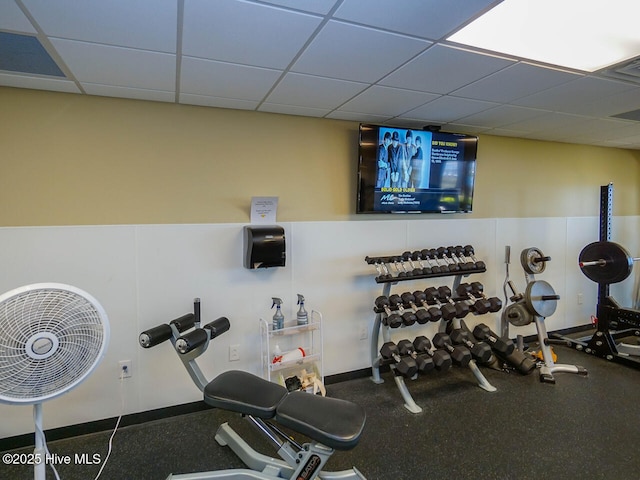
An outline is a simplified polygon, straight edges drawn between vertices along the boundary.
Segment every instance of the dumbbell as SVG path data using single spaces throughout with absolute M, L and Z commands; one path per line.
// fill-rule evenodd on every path
M 422 307 L 428 313 L 429 317 L 429 321 L 434 322 L 439 321 L 442 317 L 442 312 L 438 307 L 431 305 L 427 304 L 427 297 L 424 291 L 418 290 L 413 292 L 414 300 L 417 305 Z
M 383 310 L 386 314 L 386 318 L 383 319 L 383 323 L 388 326 L 392 328 L 397 328 L 401 326 L 403 321 L 401 316 L 397 313 L 392 312 L 390 306 L 389 298 L 385 296 L 380 296 L 376 298 L 375 302 L 376 310 L 375 308 L 376 313 L 380 313 Z
M 408 262 L 410 267 L 410 273 L 414 276 L 419 276 L 424 274 L 424 270 L 421 266 L 417 266 L 414 262 L 413 253 L 406 250 L 402 255 L 404 262 Z
M 456 253 L 456 247 L 452 246 L 447 246 L 449 247 L 446 247 L 448 253 L 448 257 L 457 265 L 458 269 L 459 270 L 463 270 L 467 269 L 466 266 L 466 262 L 461 259 Z
M 441 316 L 444 320 L 449 321 L 456 317 L 458 311 L 455 305 L 448 302 L 442 303 L 439 296 L 438 289 L 434 287 L 427 287 L 424 291 L 426 298 L 427 303 L 431 305 L 436 305 L 441 312 Z
M 452 364 L 452 360 L 450 355 L 446 350 L 438 349 L 433 350 L 430 340 L 425 336 L 417 336 L 413 342 L 413 346 L 416 352 L 420 353 L 424 353 L 430 356 L 433 361 L 435 369 L 439 371 L 445 371 L 451 368 Z
M 496 356 L 511 366 L 517 371 L 526 376 L 534 371 L 536 367 L 536 363 L 530 355 L 515 348 L 510 354 L 502 354 L 496 351 Z
M 411 253 L 411 258 L 413 261 L 417 261 L 420 266 L 422 270 L 422 274 L 427 275 L 431 274 L 433 269 L 429 266 L 425 266 L 425 265 L 422 260 L 423 259 L 422 255 L 420 251 L 415 251 Z
M 414 313 L 410 311 L 406 311 L 403 306 L 403 301 L 401 297 L 397 294 L 393 294 L 389 296 L 389 304 L 391 309 L 395 310 L 397 309 L 401 317 L 402 324 L 409 326 L 413 325 L 417 321 L 417 317 Z
M 415 376 L 418 370 L 418 366 L 415 360 L 409 356 L 401 356 L 397 345 L 393 342 L 385 342 L 382 346 L 380 350 L 381 357 L 393 364 L 397 373 L 402 377 L 409 378 Z
M 459 345 L 453 345 L 449 336 L 445 333 L 440 332 L 435 335 L 433 339 L 433 343 L 436 347 L 444 349 L 448 351 L 454 363 L 463 367 L 468 365 L 472 358 L 471 353 L 467 347 Z
M 432 256 L 429 249 L 424 249 L 420 251 L 421 260 L 422 259 L 427 262 L 429 268 L 433 274 L 441 273 L 442 270 L 438 263 Z
M 457 245 L 452 250 L 459 262 L 461 270 L 471 270 L 476 268 L 474 263 L 468 260 L 465 256 L 464 247 Z
M 496 334 L 485 324 L 480 324 L 476 325 L 473 331 L 473 335 L 478 339 L 487 342 L 497 352 L 504 355 L 509 355 L 515 350 L 515 345 L 511 339 L 502 339 Z
M 470 284 L 471 290 L 472 295 L 477 298 L 481 298 L 489 302 L 489 312 L 498 312 L 502 307 L 502 301 L 497 297 L 492 297 L 488 298 L 484 295 L 482 283 L 476 281 Z
M 485 314 L 491 311 L 492 306 L 491 302 L 486 299 L 482 298 L 477 298 L 472 292 L 472 286 L 468 283 L 462 283 L 457 287 L 456 291 L 459 297 L 464 298 L 468 298 L 474 303 L 470 307 L 476 314 L 481 315 Z
M 440 268 L 441 272 L 446 272 L 450 271 L 448 262 L 444 259 L 439 257 L 438 252 L 436 249 L 429 249 L 428 251 L 431 258 L 435 259 L 434 260 Z
M 417 372 L 423 374 L 427 373 L 435 368 L 435 364 L 431 356 L 424 352 L 417 353 L 413 343 L 409 340 L 405 339 L 399 341 L 397 346 L 400 356 L 409 356 L 416 362 L 417 368 Z
M 470 311 L 469 306 L 464 302 L 454 302 L 451 298 L 451 291 L 449 287 L 445 286 L 441 286 L 436 289 L 435 287 L 428 287 L 425 291 L 428 303 L 437 303 L 442 313 L 442 318 L 448 321 L 452 320 L 454 318 L 464 318 Z
M 485 269 L 486 265 L 483 261 L 479 261 L 475 256 L 475 254 L 474 249 L 472 245 L 466 245 L 464 248 L 464 252 L 465 256 L 471 258 L 471 259 L 475 264 L 475 268 L 478 269 Z
M 419 308 L 416 304 L 416 299 L 414 295 L 409 292 L 404 292 L 401 296 L 402 301 L 405 306 L 412 309 L 418 323 L 423 324 L 427 323 L 431 318 L 429 312 L 425 309 Z
M 412 276 L 412 273 L 408 271 L 407 270 L 403 262 L 403 260 L 402 256 L 395 256 L 390 258 L 397 272 L 397 277 L 399 278 L 403 278 Z
M 472 340 L 470 333 L 463 329 L 455 329 L 450 332 L 450 337 L 453 343 L 457 345 L 463 345 L 469 349 L 473 358 L 477 359 L 480 363 L 485 364 L 490 363 L 493 357 L 493 353 L 491 347 L 487 344 L 483 342 L 479 342 Z
M 387 280 L 393 278 L 389 271 L 386 265 L 381 258 L 377 257 L 368 257 L 368 256 L 364 258 L 369 264 L 373 264 L 378 274 L 376 279 L 383 280 Z
M 448 247 L 439 247 L 436 251 L 439 259 L 443 260 L 447 265 L 449 271 L 459 271 L 460 269 L 459 265 L 450 257 Z

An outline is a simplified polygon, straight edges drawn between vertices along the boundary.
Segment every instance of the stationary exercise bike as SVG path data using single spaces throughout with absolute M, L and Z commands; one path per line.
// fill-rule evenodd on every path
M 546 263 L 552 259 L 544 255 L 539 249 L 534 247 L 522 250 L 520 258 L 527 284 L 524 293 L 518 292 L 514 284 L 509 278 L 508 269 L 505 285 L 509 287 L 513 294 L 510 298 L 513 303 L 509 305 L 503 310 L 501 332 L 508 337 L 508 324 L 515 326 L 524 326 L 535 322 L 540 347 L 543 359 L 543 363 L 540 368 L 540 382 L 555 383 L 554 372 L 572 373 L 587 375 L 587 370 L 581 366 L 555 363 L 550 345 L 556 343 L 568 345 L 565 340 L 552 339 L 548 337 L 545 325 L 545 319 L 551 316 L 557 308 L 557 302 L 560 298 L 548 282 L 535 279 L 535 275 L 545 271 Z M 507 266 L 510 247 L 507 247 Z
M 138 338 L 142 347 L 149 348 L 170 340 L 192 379 L 204 395 L 204 402 L 210 406 L 239 413 L 258 428 L 276 448 L 281 460 L 260 454 L 251 447 L 226 423 L 219 426 L 214 439 L 221 445 L 229 446 L 248 468 L 244 469 L 233 469 L 187 474 L 169 475 L 168 480 L 252 479 L 263 480 L 287 479 L 304 480 L 322 479 L 331 480 L 366 480 L 363 474 L 355 468 L 338 472 L 326 472 L 321 470 L 335 450 L 350 450 L 358 444 L 365 422 L 365 412 L 360 406 L 344 400 L 319 396 L 299 391 L 290 393 L 285 387 L 268 381 L 250 373 L 236 370 L 226 371 L 209 382 L 195 361 L 207 348 L 211 340 L 230 329 L 230 322 L 224 316 L 200 327 L 200 300 L 195 298 L 194 311 L 170 322 L 142 332 Z M 308 437 L 311 441 L 302 445 L 297 443 L 271 421 Z

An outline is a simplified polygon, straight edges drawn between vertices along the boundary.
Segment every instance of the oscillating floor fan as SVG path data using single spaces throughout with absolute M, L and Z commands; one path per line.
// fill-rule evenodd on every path
M 76 287 L 54 283 L 42 283 L 24 286 L 0 295 L 0 402 L 19 405 L 33 404 L 33 410 L 35 427 L 34 480 L 45 480 L 45 462 L 47 451 L 42 422 L 42 402 L 50 400 L 67 392 L 78 385 L 97 367 L 107 348 L 110 333 L 108 318 L 104 310 L 94 297 Z

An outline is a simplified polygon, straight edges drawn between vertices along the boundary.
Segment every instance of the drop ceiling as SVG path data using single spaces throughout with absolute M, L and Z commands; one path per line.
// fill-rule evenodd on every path
M 426 125 L 441 125 L 443 130 L 635 149 L 640 149 L 640 78 L 624 74 L 624 68 L 588 73 L 568 70 L 486 51 L 475 50 L 446 40 L 450 35 L 498 3 L 494 0 L 1 0 L 0 5 L 0 86 L 14 87 L 296 115 L 420 128 Z

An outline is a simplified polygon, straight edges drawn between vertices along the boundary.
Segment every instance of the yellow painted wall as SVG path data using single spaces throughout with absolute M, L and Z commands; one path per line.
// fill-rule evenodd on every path
M 355 197 L 358 123 L 281 115 L 0 87 L 0 167 L 0 226 L 114 224 L 247 223 L 251 196 L 279 196 L 278 220 L 282 222 L 390 218 L 386 216 L 355 216 Z M 615 215 L 639 215 L 640 152 L 481 135 L 479 145 L 474 213 L 446 218 L 555 217 L 598 215 L 599 207 L 599 186 L 612 181 L 615 186 Z

